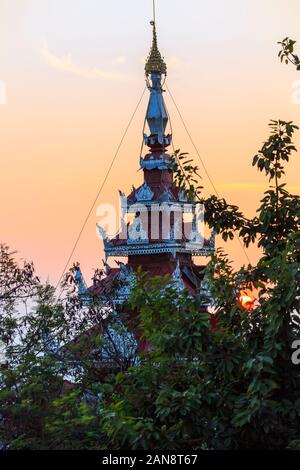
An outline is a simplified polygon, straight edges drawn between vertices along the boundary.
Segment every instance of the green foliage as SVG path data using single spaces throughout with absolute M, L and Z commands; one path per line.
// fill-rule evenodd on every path
M 191 297 L 187 291 L 178 292 L 167 277 L 148 278 L 141 270 L 137 274 L 137 284 L 130 298 L 131 309 L 138 316 L 148 351 L 136 358 L 136 343 L 120 316 L 115 313 L 109 304 L 104 305 L 95 297 L 86 305 L 74 290 L 76 265 L 66 277 L 71 287 L 63 301 L 56 301 L 52 286 L 43 286 L 36 277 L 31 263 L 18 265 L 7 247 L 2 247 L 0 273 L 0 336 L 5 352 L 0 371 L 0 441 L 9 449 L 207 449 L 298 448 L 300 439 L 300 370 L 291 360 L 293 341 L 300 338 L 300 197 L 289 193 L 280 179 L 284 176 L 285 166 L 295 151 L 292 138 L 297 127 L 291 122 L 271 121 L 271 135 L 253 159 L 253 165 L 269 178 L 269 186 L 253 219 L 247 219 L 239 209 L 214 195 L 204 201 L 196 177 L 197 169 L 184 154 L 177 152 L 174 170 L 180 190 L 184 191 L 189 200 L 204 204 L 207 224 L 226 241 L 238 233 L 245 246 L 255 243 L 264 250 L 256 266 L 245 266 L 236 272 L 222 250 L 217 250 L 203 273 L 210 297 L 212 314 L 208 314 L 206 299 L 199 295 Z M 238 300 L 240 292 L 253 290 L 256 299 L 252 311 L 245 310 Z M 30 298 L 22 312 L 19 303 Z
M 7 248 L 2 247 L 1 268 L 4 295 L 1 300 L 0 337 L 4 345 L 5 355 L 0 374 L 0 440 L 8 449 L 189 449 L 298 448 L 300 439 L 300 370 L 291 360 L 293 341 L 300 338 L 300 196 L 290 194 L 280 180 L 284 175 L 284 166 L 296 150 L 291 139 L 297 127 L 291 122 L 271 121 L 271 135 L 253 159 L 253 164 L 269 178 L 269 186 L 253 219 L 247 219 L 238 208 L 215 196 L 202 200 L 196 177 L 197 168 L 178 151 L 178 185 L 191 201 L 204 202 L 206 222 L 226 240 L 238 233 L 246 247 L 253 242 L 264 250 L 256 266 L 245 266 L 236 272 L 222 250 L 217 250 L 204 272 L 216 328 L 212 328 L 212 316 L 207 311 L 206 299 L 198 295 L 191 297 L 187 291 L 178 292 L 167 277 L 150 278 L 138 270 L 137 284 L 130 298 L 131 308 L 138 316 L 149 351 L 136 357 L 135 342 L 120 317 L 114 313 L 109 305 L 102 305 L 96 297 L 86 306 L 71 287 L 63 301 L 56 301 L 52 286 L 42 286 L 28 263 L 19 267 Z M 255 306 L 250 312 L 242 307 L 238 299 L 241 292 L 251 290 L 255 293 Z M 20 298 L 31 298 L 31 303 L 20 315 Z M 14 271 L 24 282 L 24 287 L 13 284 Z M 67 275 L 70 285 L 75 286 L 75 268 Z
M 189 154 L 185 152 L 181 152 L 180 149 L 176 149 L 172 157 L 171 168 L 172 169 L 176 186 L 182 194 L 184 194 L 189 202 L 193 203 L 196 199 L 200 197 L 202 186 L 199 185 L 198 180 L 201 177 L 199 173 L 199 169 L 197 165 L 192 165 L 193 160 L 188 157 Z
M 300 128 L 291 122 L 280 121 L 271 120 L 269 125 L 271 129 L 271 134 L 267 141 L 263 145 L 261 149 L 253 159 L 253 167 L 255 164 L 260 172 L 264 171 L 269 178 L 270 181 L 275 178 L 275 180 L 280 179 L 283 174 L 284 176 L 284 168 L 283 166 L 284 162 L 288 162 L 292 152 L 297 151 L 292 141 L 292 137 L 294 132 Z
M 300 206 L 299 197 L 290 194 L 278 181 L 284 174 L 284 164 L 295 150 L 291 138 L 297 127 L 283 121 L 272 121 L 270 137 L 252 161 L 259 171 L 264 171 L 274 185 L 266 191 L 257 215 L 253 220 L 247 220 L 239 210 L 214 196 L 207 202 L 206 219 L 214 230 L 224 235 L 238 231 L 246 245 L 256 242 L 265 250 L 256 266 L 244 267 L 235 272 L 226 256 L 218 249 L 204 272 L 209 287 L 213 311 L 218 323 L 217 331 L 213 330 L 200 297 L 190 298 L 187 292 L 178 293 L 169 285 L 167 279 L 156 278 L 149 280 L 140 272 L 137 286 L 131 298 L 132 307 L 139 312 L 144 333 L 151 346 L 151 352 L 142 356 L 140 365 L 119 376 L 113 394 L 103 405 L 104 429 L 115 448 L 152 449 L 247 449 L 259 448 L 274 449 L 299 446 L 300 433 L 300 370 L 291 361 L 293 341 L 300 336 L 299 321 L 294 320 L 294 315 L 300 315 L 300 232 L 299 228 Z M 250 313 L 241 307 L 237 297 L 245 289 L 254 289 L 257 297 L 254 308 Z
M 241 339 L 233 336 L 228 328 L 213 334 L 208 313 L 204 311 L 200 297 L 190 298 L 186 292 L 178 293 L 173 287 L 163 288 L 158 279 L 153 279 L 151 291 L 142 274 L 131 301 L 133 306 L 141 312 L 141 319 L 146 337 L 152 344 L 151 352 L 141 357 L 141 365 L 131 369 L 118 380 L 118 391 L 109 402 L 104 412 L 104 421 L 105 429 L 116 448 L 151 449 L 183 449 L 190 448 L 199 449 L 207 447 L 208 442 L 214 442 L 214 447 L 220 447 L 223 433 L 230 428 L 230 417 L 225 408 L 221 419 L 216 421 L 216 410 L 225 406 L 232 407 L 238 395 L 238 385 L 241 379 L 240 371 L 236 366 L 241 360 Z M 229 381 L 232 376 L 234 385 Z
M 55 363 L 51 357 L 44 357 L 38 358 L 26 356 L 18 367 L 3 366 L 1 374 L 0 408 L 1 420 L 0 440 L 10 449 L 72 449 L 99 448 L 103 440 L 99 423 L 100 419 L 96 411 L 96 397 L 90 392 L 90 397 L 85 396 L 85 391 L 81 388 L 71 384 L 64 380 L 65 367 L 61 364 Z
M 296 70 L 300 70 L 300 60 L 298 56 L 294 52 L 294 47 L 296 43 L 296 41 L 292 40 L 288 37 L 286 37 L 286 38 L 279 42 L 277 43 L 281 45 L 281 50 L 279 51 L 278 56 L 279 57 L 281 62 L 285 62 L 285 64 L 287 64 L 291 63 L 296 66 Z
M 291 154 L 297 150 L 292 142 L 292 138 L 294 131 L 299 128 L 291 122 L 278 121 L 271 121 L 270 125 L 271 129 L 271 135 L 268 140 L 264 143 L 261 149 L 253 159 L 253 166 L 257 166 L 258 170 L 265 173 L 269 178 L 269 182 L 275 182 L 275 186 L 270 186 L 261 202 L 262 203 L 258 210 L 258 217 L 255 217 L 248 226 L 242 228 L 240 233 L 244 238 L 244 240 L 247 245 L 258 236 L 258 246 L 263 247 L 265 254 L 272 256 L 277 254 L 280 250 L 285 248 L 287 238 L 299 229 L 300 201 L 299 196 L 290 194 L 285 188 L 285 184 L 279 185 L 279 180 L 285 173 L 283 164 L 289 161 Z
M 110 380 L 110 377 L 127 368 L 136 360 L 136 342 L 118 315 L 99 304 L 96 300 L 88 306 L 82 306 L 81 300 L 71 289 L 63 300 L 56 301 L 54 287 L 42 284 L 34 277 L 34 289 L 32 289 L 32 276 L 28 277 L 23 274 L 23 262 L 20 268 L 7 247 L 3 247 L 0 263 L 0 272 L 7 272 L 2 287 L 0 278 L 0 291 L 15 283 L 14 274 L 20 272 L 20 279 L 29 279 L 29 283 L 15 289 L 13 294 L 2 299 L 0 319 L 0 340 L 2 344 L 0 370 L 0 445 L 8 449 L 98 449 L 105 445 L 105 437 L 102 431 L 99 407 L 102 397 L 102 384 Z M 24 263 L 26 268 L 32 264 Z

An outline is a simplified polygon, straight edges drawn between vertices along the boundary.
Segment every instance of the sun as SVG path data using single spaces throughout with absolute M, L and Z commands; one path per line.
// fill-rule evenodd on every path
M 239 302 L 242 307 L 247 310 L 251 310 L 255 307 L 254 306 L 255 299 L 249 295 L 245 293 L 241 293 L 238 299 Z

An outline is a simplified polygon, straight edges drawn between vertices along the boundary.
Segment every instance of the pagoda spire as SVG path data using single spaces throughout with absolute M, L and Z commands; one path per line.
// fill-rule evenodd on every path
M 150 131 L 150 135 L 145 135 L 145 144 L 150 148 L 152 152 L 164 152 L 165 148 L 171 143 L 171 135 L 165 135 L 166 128 L 168 123 L 168 114 L 163 97 L 163 93 L 162 82 L 165 78 L 167 73 L 167 65 L 158 48 L 157 33 L 156 29 L 155 14 L 154 15 L 154 19 L 150 23 L 152 27 L 152 45 L 145 66 L 145 72 L 148 88 L 150 92 L 150 96 L 146 116 L 146 120 Z
M 102 228 L 98 226 L 99 232 L 103 239 L 106 258 L 111 257 L 129 258 L 127 264 L 120 264 L 118 268 L 109 269 L 106 277 L 91 288 L 93 294 L 105 299 L 113 299 L 116 310 L 125 313 L 132 325 L 139 325 L 136 313 L 129 310 L 128 298 L 136 282 L 135 272 L 140 268 L 150 277 L 160 275 L 164 276 L 168 275 L 178 290 L 185 288 L 193 295 L 198 293 L 202 282 L 204 264 L 200 267 L 193 262 L 193 256 L 210 256 L 214 250 L 214 235 L 207 241 L 199 231 L 200 216 L 196 210 L 196 202 L 189 202 L 174 180 L 173 169 L 173 157 L 165 151 L 172 141 L 172 134 L 166 134 L 169 117 L 163 96 L 163 87 L 167 72 L 167 66 L 158 47 L 155 14 L 155 3 L 153 3 L 152 43 L 145 65 L 146 80 L 150 95 L 146 115 L 149 132 L 144 135 L 144 142 L 149 148 L 144 156 L 140 155 L 140 165 L 144 175 L 144 180 L 138 188 L 133 187 L 131 192 L 126 198 L 124 193 L 120 193 L 121 199 L 122 217 L 120 231 L 111 239 Z M 184 214 L 192 215 L 192 221 L 186 223 Z M 139 343 L 140 350 L 145 350 L 145 343 Z M 141 341 L 137 333 L 137 342 Z
M 167 67 L 163 57 L 162 57 L 160 52 L 158 48 L 157 40 L 156 23 L 156 15 L 155 0 L 153 0 L 153 19 L 150 23 L 152 27 L 153 33 L 152 42 L 152 46 L 145 65 L 146 78 L 154 72 L 166 75 L 167 73 Z
M 157 73 L 165 75 L 167 74 L 167 66 L 158 48 L 157 37 L 156 26 L 155 19 L 149 23 L 152 25 L 153 31 L 152 45 L 145 66 L 145 72 L 147 77 L 153 73 Z

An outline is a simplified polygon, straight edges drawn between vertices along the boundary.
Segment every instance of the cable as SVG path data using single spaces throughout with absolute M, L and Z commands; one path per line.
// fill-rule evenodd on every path
M 142 141 L 140 151 L 140 157 L 142 157 L 142 155 L 144 144 L 144 138 L 146 137 L 144 137 L 146 122 L 146 117 L 145 117 L 143 125 L 142 136 Z
M 181 121 L 192 144 L 198 156 L 206 175 L 215 193 L 218 197 L 220 197 L 218 192 L 211 178 L 204 162 L 192 137 L 189 131 L 181 113 L 175 100 L 167 84 L 165 84 L 169 94 L 175 107 L 177 111 Z M 239 237 L 238 237 L 235 232 L 234 234 L 238 241 L 240 245 L 249 264 L 251 264 L 251 262 L 247 252 Z
M 102 182 L 95 198 L 93 201 L 91 206 L 78 234 L 70 254 L 65 265 L 62 273 L 56 285 L 55 289 L 56 291 L 59 286 L 68 267 L 82 234 L 90 216 L 98 199 L 107 180 L 118 154 L 126 135 L 135 115 L 144 96 L 147 87 L 145 86 L 137 104 L 132 114 L 123 134 L 118 146 L 114 155 L 104 178 Z
M 181 113 L 170 90 L 167 84 L 166 83 L 166 87 L 174 105 L 178 113 L 183 125 L 192 144 L 200 160 L 204 170 L 216 195 L 219 197 L 218 191 L 217 190 L 210 176 L 202 158 L 201 157 L 199 152 L 188 129 Z

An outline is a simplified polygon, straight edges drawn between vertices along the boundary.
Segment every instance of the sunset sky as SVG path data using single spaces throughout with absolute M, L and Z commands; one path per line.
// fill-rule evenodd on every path
M 59 278 L 78 233 L 107 170 L 126 126 L 144 87 L 144 62 L 151 43 L 152 0 L 0 0 L 0 86 L 6 88 L 6 103 L 0 104 L 0 144 L 1 152 L 0 189 L 0 240 L 19 252 L 19 256 L 34 261 L 38 274 L 54 283 Z M 277 58 L 278 48 L 277 41 L 289 36 L 299 41 L 298 50 L 300 55 L 300 0 L 157 0 L 157 23 L 159 46 L 168 66 L 168 85 L 178 104 L 201 155 L 220 194 L 239 206 L 249 216 L 253 216 L 266 184 L 266 179 L 251 166 L 252 158 L 269 134 L 268 123 L 270 119 L 292 120 L 300 125 L 300 105 L 292 101 L 293 87 L 300 76 L 294 67 L 280 64 Z M 147 91 L 135 117 L 98 203 L 118 203 L 118 188 L 128 193 L 132 184 L 137 186 L 143 179 L 138 169 L 143 125 L 148 95 Z M 97 220 L 95 207 L 73 258 L 81 262 L 87 280 L 103 258 L 102 242 L 96 237 L 95 227 Z M 170 98 L 166 92 L 165 99 L 172 120 L 175 146 L 190 153 L 200 167 L 206 194 L 212 194 L 212 189 L 202 169 Z M 292 192 L 300 192 L 300 155 L 295 155 L 288 168 L 286 180 Z M 244 254 L 236 241 L 225 248 L 238 266 L 245 262 Z M 257 258 L 257 252 L 251 248 L 249 255 L 253 263 Z M 294 141 L 300 149 L 300 132 Z

